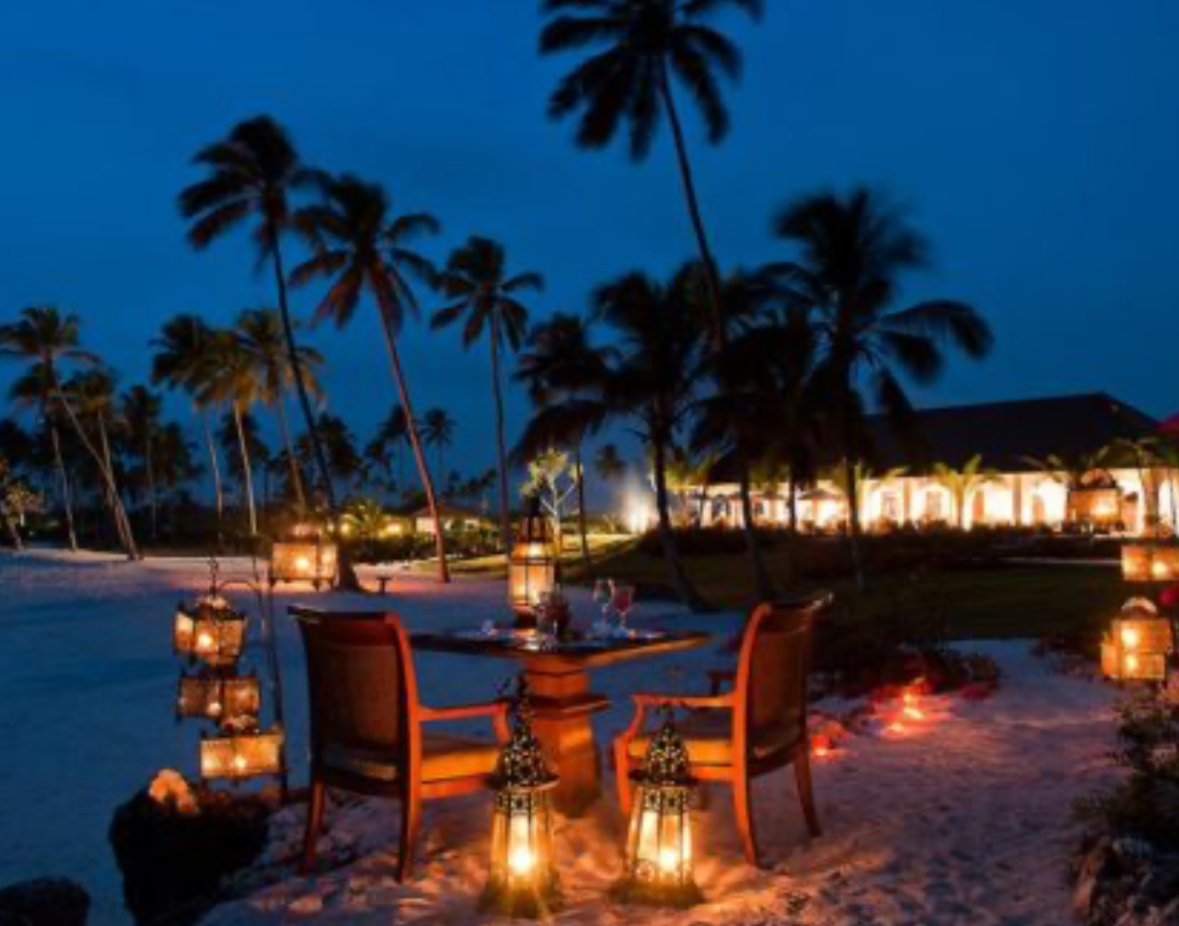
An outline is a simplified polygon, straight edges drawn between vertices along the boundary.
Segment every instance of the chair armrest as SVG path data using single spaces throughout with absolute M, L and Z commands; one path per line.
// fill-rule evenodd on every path
M 726 670 L 712 670 L 708 671 L 707 676 L 710 682 L 710 694 L 714 696 L 720 694 L 722 686 L 726 682 L 735 682 L 737 675 L 736 671 L 724 669 Z
M 485 702 L 441 708 L 433 708 L 423 705 L 419 706 L 419 716 L 422 722 L 451 721 L 483 717 L 491 718 L 498 742 L 502 743 L 507 741 L 509 734 L 507 721 L 509 705 L 506 699 L 492 702 Z
M 734 697 L 732 693 L 708 696 L 667 695 L 647 693 L 639 693 L 631 696 L 635 706 L 635 713 L 630 724 L 617 739 L 623 749 L 643 730 L 647 709 L 664 706 L 694 709 L 734 709 Z

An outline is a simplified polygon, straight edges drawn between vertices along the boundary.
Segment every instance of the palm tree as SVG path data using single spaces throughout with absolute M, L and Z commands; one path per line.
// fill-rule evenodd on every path
M 648 155 L 662 116 L 670 123 L 681 181 L 710 297 L 712 336 L 717 347 L 723 342 L 722 298 L 717 267 L 705 230 L 673 86 L 673 77 L 690 95 L 706 125 L 710 143 L 719 143 L 729 131 L 729 116 L 718 85 L 718 73 L 734 81 L 741 72 L 741 53 L 735 45 L 707 22 L 726 7 L 737 7 L 757 19 L 762 12 L 763 0 L 545 0 L 542 10 L 554 17 L 541 32 L 539 47 L 542 54 L 582 50 L 591 45 L 602 48 L 564 77 L 549 100 L 549 114 L 553 119 L 580 114 L 577 142 L 581 147 L 598 149 L 608 146 L 625 122 L 628 132 L 631 159 L 639 162 Z
M 158 539 L 158 503 L 153 448 L 161 421 L 161 398 L 144 385 L 135 385 L 124 394 L 121 401 L 121 418 L 127 430 L 131 447 L 135 448 L 133 452 L 140 457 L 143 463 L 150 517 L 150 533 L 153 540 Z
M 981 454 L 974 454 L 959 469 L 943 463 L 933 464 L 932 473 L 935 481 L 947 489 L 953 500 L 957 526 L 960 530 L 965 529 L 966 510 L 972 496 L 982 487 L 999 479 L 999 472 L 995 469 L 983 466 Z
M 191 399 L 193 412 L 200 421 L 213 484 L 218 533 L 221 538 L 224 504 L 224 496 L 217 452 L 210 424 L 208 402 L 203 398 L 214 369 L 213 355 L 216 336 L 212 329 L 196 315 L 181 314 L 165 323 L 159 336 L 150 343 L 157 348 L 152 361 L 152 382 L 185 392 Z
M 543 278 L 535 271 L 508 275 L 506 253 L 502 245 L 485 237 L 471 236 L 464 245 L 453 252 L 439 281 L 445 296 L 455 302 L 436 312 L 430 325 L 435 330 L 465 318 L 462 336 L 463 348 L 469 348 L 487 330 L 490 349 L 492 383 L 496 417 L 497 463 L 499 473 L 501 541 L 505 553 L 511 549 L 511 533 L 508 505 L 508 473 L 505 443 L 500 351 L 506 347 L 517 352 L 528 328 L 528 309 L 515 297 L 518 293 L 543 289 Z
M 607 372 L 607 361 L 612 355 L 609 351 L 597 350 L 591 346 L 589 327 L 580 316 L 558 313 L 547 322 L 537 326 L 530 333 L 526 352 L 520 356 L 515 379 L 526 384 L 529 395 L 541 416 L 556 414 L 564 417 L 538 429 L 552 435 L 555 430 L 566 433 L 565 441 L 572 447 L 577 496 L 578 522 L 583 561 L 588 568 L 592 566 L 588 540 L 583 453 L 583 444 L 588 433 L 602 423 L 592 412 L 592 404 L 587 409 L 581 400 L 588 399 L 592 402 L 594 391 L 602 388 Z M 543 448 L 522 445 L 516 454 L 531 457 Z
M 139 553 L 129 528 L 113 473 L 99 451 L 88 437 L 62 387 L 59 368 L 63 361 L 93 366 L 99 362 L 97 357 L 79 347 L 79 323 L 76 315 L 60 313 L 55 307 L 37 306 L 24 309 L 18 322 L 0 327 L 0 356 L 23 360 L 31 365 L 57 408 L 65 414 L 78 438 L 97 467 L 105 489 L 109 493 L 118 519 L 126 524 L 126 532 L 120 524 L 120 531 L 128 558 L 139 559 Z M 56 428 L 51 430 L 56 441 Z
M 322 412 L 317 422 L 317 429 L 325 450 L 332 478 L 343 483 L 346 487 L 350 487 L 362 464 L 352 433 L 341 417 Z M 307 460 L 313 451 L 306 435 L 302 435 L 296 442 L 296 452 Z
M 624 477 L 630 468 L 622 458 L 616 444 L 606 444 L 599 447 L 594 459 L 594 467 L 597 474 L 603 481 L 610 482 Z
M 270 308 L 244 310 L 238 317 L 235 327 L 238 342 L 258 387 L 258 399 L 274 411 L 279 427 L 289 466 L 291 481 L 300 511 L 306 511 L 307 504 L 302 478 L 293 450 L 291 434 L 285 408 L 285 394 L 295 381 L 283 332 L 281 314 Z M 323 363 L 322 355 L 310 348 L 300 347 L 295 350 L 302 370 L 304 386 L 310 394 L 318 398 L 323 394 L 314 369 Z
M 421 436 L 425 445 L 435 448 L 437 458 L 438 472 L 445 472 L 444 459 L 444 450 L 452 444 L 456 425 L 454 419 L 443 408 L 429 408 L 423 416 L 421 427 Z
M 791 303 L 811 311 L 823 355 L 815 369 L 815 379 L 830 403 L 846 476 L 849 483 L 851 554 L 857 584 L 862 588 L 864 577 L 859 548 L 859 523 L 854 467 L 861 453 L 866 386 L 874 403 L 900 427 L 911 419 L 912 411 L 900 374 L 924 385 L 936 379 L 944 365 L 944 344 L 955 345 L 972 358 L 985 357 L 993 343 L 990 327 L 974 308 L 963 302 L 941 299 L 925 301 L 903 308 L 894 308 L 902 274 L 927 266 L 927 242 L 902 215 L 867 188 L 857 188 L 846 196 L 826 193 L 805 196 L 784 207 L 773 224 L 776 235 L 798 249 L 795 261 L 775 267 L 785 282 Z
M 390 492 L 394 492 L 398 486 L 404 488 L 404 478 L 402 450 L 409 443 L 408 430 L 408 423 L 403 407 L 396 405 L 391 408 L 389 414 L 378 428 L 376 433 L 365 449 L 365 455 L 373 464 L 381 469 L 389 483 Z
M 271 261 L 289 364 L 329 507 L 336 508 L 326 459 L 315 429 L 315 421 L 287 297 L 287 282 L 281 245 L 283 236 L 291 229 L 292 214 L 289 195 L 310 182 L 311 173 L 301 165 L 299 157 L 285 130 L 268 116 L 259 116 L 236 125 L 226 138 L 201 149 L 194 158 L 194 163 L 209 170 L 206 178 L 186 188 L 178 198 L 181 215 L 191 222 L 187 239 L 199 251 L 251 219 L 257 221 L 253 233 L 260 262 Z
M 318 181 L 323 201 L 300 211 L 298 225 L 315 247 L 315 255 L 293 271 L 292 282 L 300 286 L 322 276 L 331 282 L 314 315 L 318 321 L 331 316 L 340 328 L 350 320 L 364 293 L 369 293 L 376 304 L 401 405 L 405 412 L 409 437 L 434 527 L 440 581 L 449 581 L 444 538 L 438 513 L 434 488 L 418 432 L 408 386 L 397 347 L 397 338 L 407 310 L 417 313 L 417 301 L 407 275 L 432 283 L 435 273 L 431 263 L 406 245 L 417 235 L 439 231 L 439 222 L 424 212 L 391 217 L 388 198 L 381 187 L 348 175 L 336 178 L 320 175 Z
M 174 533 L 176 529 L 176 495 L 181 486 L 197 476 L 200 470 L 193 458 L 193 451 L 180 426 L 175 422 L 169 422 L 159 431 L 155 445 L 154 461 L 158 480 L 166 490 L 165 504 L 169 514 L 170 530 Z

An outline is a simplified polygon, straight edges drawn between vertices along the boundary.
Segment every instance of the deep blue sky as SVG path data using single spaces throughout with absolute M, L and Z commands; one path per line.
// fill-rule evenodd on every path
M 531 0 L 58 0 L 5 4 L 0 12 L 0 177 L 5 187 L 0 232 L 0 320 L 33 302 L 54 302 L 81 315 L 85 342 L 116 365 L 124 386 L 147 376 L 149 339 L 167 317 L 186 310 L 226 323 L 239 309 L 272 301 L 269 277 L 252 275 L 253 257 L 235 242 L 195 255 L 185 244 L 174 197 L 194 176 L 189 157 L 240 119 L 264 111 L 287 125 L 308 162 L 333 170 L 352 170 L 387 184 L 399 209 L 429 209 L 442 219 L 446 234 L 427 249 L 438 258 L 473 231 L 504 240 L 514 268 L 541 270 L 550 286 L 532 302 L 535 317 L 581 307 L 591 285 L 634 266 L 662 273 L 692 252 L 671 151 L 662 145 L 637 169 L 620 150 L 583 154 L 570 143 L 571 126 L 545 119 L 545 97 L 569 60 L 537 59 L 537 4 Z M 908 204 L 934 244 L 935 271 L 913 282 L 905 296 L 948 295 L 973 301 L 994 323 L 998 349 L 983 366 L 956 361 L 936 388 L 914 391 L 921 405 L 1105 389 L 1158 415 L 1179 409 L 1175 372 L 1179 317 L 1179 4 L 1172 0 L 809 0 L 771 0 L 760 26 L 735 19 L 730 32 L 746 51 L 745 79 L 729 93 L 734 131 L 722 148 L 706 148 L 695 119 L 689 120 L 706 219 L 722 264 L 750 264 L 782 255 L 767 233 L 770 215 L 785 199 L 816 188 L 874 182 Z M 486 349 L 464 356 L 455 330 L 433 335 L 420 323 L 405 332 L 404 354 L 419 409 L 444 404 L 459 420 L 457 459 L 469 470 L 491 465 Z M 362 310 L 349 330 L 315 332 L 314 343 L 327 354 L 330 403 L 364 437 L 394 399 L 372 313 Z M 509 422 L 518 428 L 527 406 L 515 396 Z

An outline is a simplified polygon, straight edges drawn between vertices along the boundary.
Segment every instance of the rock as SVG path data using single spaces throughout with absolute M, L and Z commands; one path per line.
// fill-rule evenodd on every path
M 0 926 L 85 926 L 91 900 L 86 891 L 70 879 L 43 878 L 14 884 L 0 890 Z

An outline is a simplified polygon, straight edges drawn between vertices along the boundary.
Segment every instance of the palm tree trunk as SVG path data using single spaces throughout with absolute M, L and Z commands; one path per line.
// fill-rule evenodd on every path
M 394 338 L 392 320 L 384 305 L 378 304 L 380 318 L 400 403 L 406 415 L 408 435 L 434 527 L 436 551 L 439 564 L 438 578 L 443 584 L 450 581 L 445 549 L 445 543 L 434 488 L 418 431 L 418 427 Z
M 256 508 L 254 494 L 251 463 L 239 404 L 235 401 L 232 405 L 233 415 L 243 469 L 243 477 L 251 538 L 256 537 L 258 532 Z
M 764 562 L 756 535 L 756 528 L 751 497 L 748 467 L 742 464 L 739 485 L 739 493 L 742 509 L 743 532 L 758 594 L 763 601 L 772 601 L 775 597 L 774 588 Z
M 845 481 L 847 486 L 849 518 L 848 522 L 849 530 L 848 534 L 852 568 L 857 589 L 863 590 L 865 582 L 860 545 L 860 535 L 858 489 L 855 464 L 852 464 L 850 455 L 845 455 L 843 463 L 845 471 Z
M 306 511 L 306 498 L 301 475 L 293 447 L 285 407 L 283 396 L 279 394 L 275 403 L 276 414 L 287 457 L 291 475 L 292 483 L 296 496 L 298 508 L 301 513 Z
M 104 419 L 100 413 L 97 420 L 100 443 L 105 468 L 110 477 L 108 481 L 106 493 L 114 521 L 122 543 L 127 551 L 129 560 L 137 558 L 137 552 L 133 552 L 135 547 L 130 523 L 120 494 L 113 477 L 113 464 L 109 438 Z
M 145 439 L 145 467 L 149 497 L 150 533 L 153 542 L 158 536 L 158 503 L 154 469 L 154 462 L 152 448 L 152 436 L 149 431 Z
M 592 575 L 592 560 L 588 540 L 587 519 L 585 495 L 584 469 L 582 459 L 583 443 L 579 438 L 574 449 L 574 459 L 576 470 L 576 485 L 578 508 L 578 527 L 580 538 L 583 564 L 588 575 Z
M 58 432 L 46 409 L 44 417 L 49 429 L 61 495 L 61 499 L 66 520 L 68 541 L 71 552 L 78 552 L 78 547 L 74 522 L 74 518 L 72 494 L 68 477 L 64 464 Z
M 666 450 L 663 440 L 651 440 L 653 450 L 656 496 L 661 544 L 674 589 L 682 602 L 694 611 L 707 610 L 707 604 L 691 582 L 687 575 L 680 558 L 673 531 L 668 501 L 668 494 L 666 474 Z
M 660 91 L 672 130 L 680 175 L 686 202 L 704 272 L 712 310 L 712 336 L 715 349 L 722 347 L 725 342 L 724 320 L 721 305 L 719 276 L 717 266 L 709 244 L 701 215 L 691 166 L 684 137 L 666 68 L 660 72 Z
M 504 414 L 499 365 L 499 346 L 500 330 L 498 310 L 492 310 L 490 331 L 493 390 L 496 413 L 497 463 L 499 471 L 501 543 L 505 556 L 511 551 L 511 529 L 509 521 L 508 494 L 508 476 L 504 436 Z
M 212 477 L 215 497 L 215 505 L 217 528 L 218 549 L 224 548 L 223 531 L 223 520 L 224 498 L 217 452 L 210 427 L 207 411 L 199 411 L 202 429 L 210 464 L 210 472 Z

